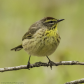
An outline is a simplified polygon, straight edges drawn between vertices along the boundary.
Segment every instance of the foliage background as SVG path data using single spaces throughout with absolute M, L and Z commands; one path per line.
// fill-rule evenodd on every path
M 10 49 L 18 45 L 19 44 L 21 44 L 22 37 L 28 29 L 32 23 L 33 23 L 39 20 L 44 17 L 49 16 L 56 17 L 54 18 L 61 19 L 65 19 L 63 22 L 59 23 L 58 28 L 61 38 L 61 42 L 58 48 L 50 57 L 50 59 L 56 62 L 63 61 L 74 61 L 72 60 L 84 62 L 84 0 L 0 0 L 0 68 L 5 67 L 9 67 L 23 65 L 27 64 L 28 58 L 29 57 L 27 53 L 23 50 L 16 52 L 10 51 Z M 34 68 L 30 70 L 24 70 L 12 71 L 1 73 L 0 74 L 0 83 L 4 83 L 11 82 L 11 84 L 14 82 L 20 83 L 21 82 L 24 84 L 63 84 L 66 82 L 82 78 L 84 78 L 84 66 L 80 66 L 76 65 L 78 66 L 61 66 L 53 67 L 52 71 L 48 66 L 48 68 L 46 67 Z M 48 61 L 46 57 L 33 57 L 35 56 L 31 57 L 31 63 L 33 63 L 39 61 L 47 62 Z

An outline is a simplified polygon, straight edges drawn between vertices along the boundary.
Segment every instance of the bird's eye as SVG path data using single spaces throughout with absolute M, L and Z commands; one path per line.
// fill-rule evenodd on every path
M 53 21 L 49 21 L 48 23 L 53 23 Z

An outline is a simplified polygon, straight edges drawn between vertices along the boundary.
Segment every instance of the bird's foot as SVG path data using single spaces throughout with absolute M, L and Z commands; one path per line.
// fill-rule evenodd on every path
M 29 67 L 30 69 L 30 59 L 31 55 L 30 54 L 29 59 L 27 65 L 27 67 L 30 71 Z
M 48 56 L 45 57 L 47 57 L 49 61 L 48 64 L 52 70 L 52 66 L 55 65 L 57 66 L 55 62 L 54 64 L 54 62 L 50 60 Z
M 31 70 L 29 69 L 30 67 L 30 62 L 28 60 L 27 69 Z
M 56 65 L 53 61 L 49 60 L 48 64 L 50 67 L 52 71 L 52 66 L 55 65 Z

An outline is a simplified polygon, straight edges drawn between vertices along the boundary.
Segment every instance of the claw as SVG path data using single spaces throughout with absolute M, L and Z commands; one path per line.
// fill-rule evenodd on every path
M 30 69 L 30 62 L 28 60 L 27 68 L 30 70 L 29 67 Z
M 29 67 L 30 69 L 30 57 L 32 56 L 29 56 L 28 65 L 27 63 L 27 67 L 30 71 Z
M 52 69 L 53 64 L 56 64 L 52 61 L 50 59 L 48 63 L 50 65 L 51 71 Z
M 54 64 L 56 64 L 47 57 L 49 56 L 45 56 L 48 58 L 49 62 L 47 63 L 51 66 L 50 67 L 52 71 L 52 65 Z
M 50 65 L 51 71 L 52 69 L 52 64 L 50 60 L 49 60 L 48 64 Z

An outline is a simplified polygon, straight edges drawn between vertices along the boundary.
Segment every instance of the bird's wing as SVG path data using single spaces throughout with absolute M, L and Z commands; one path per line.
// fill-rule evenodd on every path
M 31 26 L 28 31 L 29 32 L 26 32 L 22 38 L 22 40 L 26 39 L 30 39 L 34 37 L 32 37 L 36 32 L 36 31 L 40 29 L 40 26 L 39 25 L 35 23 L 36 24 L 31 25 Z

